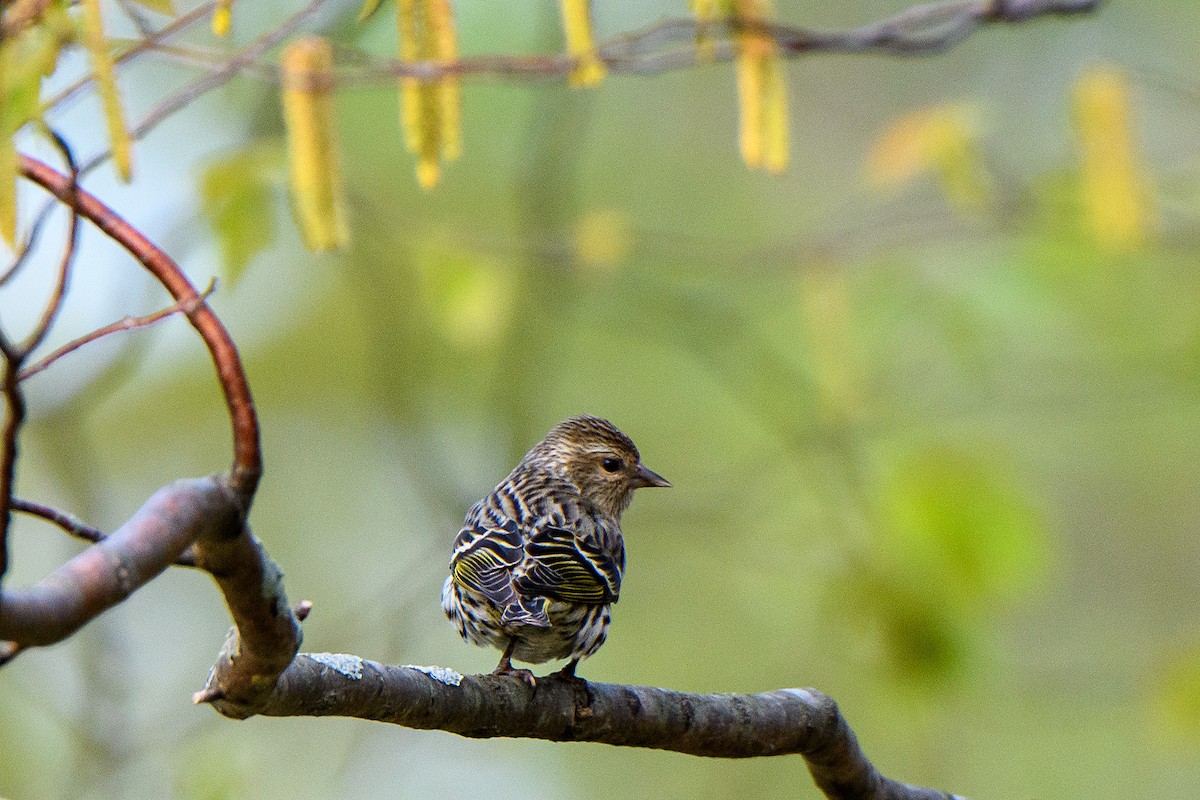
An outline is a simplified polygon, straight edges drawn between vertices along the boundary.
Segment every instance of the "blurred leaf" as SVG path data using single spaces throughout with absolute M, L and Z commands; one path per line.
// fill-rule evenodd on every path
M 212 226 L 222 253 L 229 283 L 234 286 L 243 275 L 250 261 L 273 242 L 276 231 L 275 189 L 279 185 L 282 162 L 282 143 L 278 141 L 261 141 L 211 162 L 205 167 L 200 183 L 201 208 Z
M 915 451 L 893 465 L 881 488 L 880 508 L 884 522 L 882 558 L 919 586 L 936 587 L 935 591 L 966 613 L 994 599 L 1015 596 L 1045 569 L 1045 534 L 1031 504 L 1021 491 L 979 456 L 941 447 Z
M 1154 704 L 1156 712 L 1164 727 L 1178 736 L 1192 739 L 1200 744 L 1200 641 L 1196 641 L 1172 654 L 1165 661 L 1154 683 Z
M 0 237 L 10 248 L 16 246 L 17 210 L 17 160 L 13 134 L 23 121 L 25 109 L 20 106 L 22 95 L 30 94 L 24 82 L 11 83 L 17 78 L 12 67 L 12 43 L 6 42 L 0 45 Z M 40 86 L 40 76 L 35 76 L 36 83 Z
M 47 7 L 42 24 L 26 28 L 17 37 L 0 43 L 0 236 L 10 247 L 15 244 L 17 220 L 16 196 L 17 164 L 14 135 L 27 122 L 39 116 L 39 102 L 42 77 L 53 72 L 60 51 L 71 39 L 71 25 L 60 3 L 54 3 Z
M 868 581 L 866 602 L 861 606 L 875 612 L 886 651 L 892 666 L 906 676 L 915 677 L 947 678 L 963 666 L 970 643 L 970 628 L 952 606 L 944 603 L 936 593 L 929 592 L 927 587 L 880 581 Z
M 574 233 L 575 258 L 581 269 L 594 274 L 604 274 L 617 271 L 628 256 L 634 244 L 634 234 L 629 217 L 616 208 L 592 209 L 581 215 L 575 224 Z
M 859 333 L 853 325 L 851 298 L 846 272 L 834 265 L 819 264 L 803 271 L 800 276 L 799 293 L 804 322 L 804 332 L 809 343 L 812 378 L 820 403 L 820 410 L 826 422 L 837 424 L 858 418 L 862 411 L 861 367 L 856 337 Z
M 981 212 L 990 204 L 992 191 L 991 180 L 978 149 L 978 127 L 976 110 L 968 104 L 950 104 L 920 110 L 904 115 L 893 122 L 875 142 L 867 159 L 867 180 L 875 189 L 887 189 L 905 185 L 922 173 L 932 171 L 936 173 L 947 201 L 960 212 L 970 214 Z
M 131 147 L 132 143 L 124 118 L 119 89 L 117 85 L 113 60 L 105 37 L 100 0 L 81 0 L 83 11 L 83 34 L 85 46 L 89 53 L 97 89 L 101 99 L 111 147 L 113 160 L 118 176 L 126 183 L 132 179 Z
M 421 291 L 443 336 L 461 348 L 469 350 L 483 349 L 497 344 L 511 323 L 515 300 L 510 267 L 490 257 L 468 251 L 459 247 L 430 243 L 418 258 Z

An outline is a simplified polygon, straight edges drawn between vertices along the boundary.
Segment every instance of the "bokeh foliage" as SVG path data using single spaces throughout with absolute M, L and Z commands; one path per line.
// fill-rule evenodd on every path
M 792 164 L 782 177 L 745 172 L 737 157 L 732 68 L 712 66 L 646 80 L 607 78 L 600 88 L 464 82 L 463 154 L 432 193 L 414 185 L 391 87 L 360 88 L 336 95 L 352 238 L 338 255 L 308 256 L 285 217 L 282 121 L 275 89 L 246 79 L 147 142 L 137 160 L 179 199 L 166 206 L 134 188 L 120 207 L 204 281 L 215 272 L 227 280 L 214 303 L 241 343 L 265 427 L 267 473 L 252 522 L 288 575 L 292 596 L 314 600 L 305 648 L 478 671 L 492 668 L 494 654 L 462 645 L 437 606 L 449 545 L 462 515 L 554 421 L 583 410 L 613 418 L 676 488 L 639 496 L 626 518 L 630 568 L 608 645 L 580 671 L 590 679 L 725 692 L 813 684 L 837 698 L 870 754 L 887 774 L 977 797 L 1192 797 L 1199 786 L 1197 555 L 1200 345 L 1194 81 L 1200 9 L 1174 1 L 1148 8 L 1110 3 L 1094 20 L 984 33 L 942 58 L 917 63 L 843 58 L 788 64 Z M 336 720 L 227 720 L 186 704 L 222 639 L 227 619 L 202 575 L 169 574 L 65 646 L 27 654 L 0 674 L 0 797 L 136 797 L 816 797 L 797 758 L 715 763 L 666 754 L 523 742 L 479 742 Z M 166 327 L 103 353 L 131 377 L 109 391 L 46 388 L 21 464 L 22 494 L 55 499 L 105 527 L 118 523 L 159 483 L 223 466 L 228 445 L 212 378 L 195 342 Z M 1128 125 L 1129 174 L 1144 187 L 1145 222 L 1133 238 L 1094 222 L 1119 174 L 1088 172 L 1089 132 L 1079 78 L 1102 76 L 1127 95 L 1100 108 Z M 556 6 L 458 4 L 462 52 L 551 51 L 562 45 Z M 33 581 L 74 546 L 36 524 L 19 526 L 14 581 Z M 780 18 L 823 26 L 850 25 L 897 10 L 897 3 L 820 4 L 776 2 Z M 339 45 L 392 53 L 395 25 L 382 17 L 357 26 L 352 7 L 329 27 Z M 596 27 L 614 33 L 681 9 L 667 3 L 597 4 Z M 131 69 L 126 96 L 158 87 L 152 70 Z M 279 8 L 245 9 L 246 27 L 269 25 Z M 117 261 L 94 264 L 124 282 L 133 270 Z

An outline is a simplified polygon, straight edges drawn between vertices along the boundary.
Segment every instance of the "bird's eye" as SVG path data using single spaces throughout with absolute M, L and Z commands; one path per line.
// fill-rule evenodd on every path
M 602 462 L 602 467 L 606 472 L 613 473 L 617 472 L 624 466 L 620 459 L 613 457 L 606 457 Z

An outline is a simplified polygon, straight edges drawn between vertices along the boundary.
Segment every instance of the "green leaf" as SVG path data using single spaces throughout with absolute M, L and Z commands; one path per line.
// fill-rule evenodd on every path
M 282 143 L 277 140 L 256 142 L 246 148 L 232 152 L 208 164 L 201 177 L 200 187 L 202 210 L 212 226 L 218 240 L 229 284 L 236 284 L 253 258 L 274 241 L 276 226 L 275 190 L 282 182 Z
M 1180 737 L 1200 741 L 1200 639 L 1178 648 L 1165 659 L 1154 682 L 1153 692 L 1155 709 L 1164 729 Z
M 957 601 L 965 612 L 993 600 L 1016 595 L 1046 568 L 1046 537 L 1030 500 L 1001 470 L 978 455 L 937 447 L 910 453 L 894 464 L 882 490 L 881 507 L 885 522 L 882 555 L 893 571 L 901 572 L 917 585 L 933 587 L 951 603 Z

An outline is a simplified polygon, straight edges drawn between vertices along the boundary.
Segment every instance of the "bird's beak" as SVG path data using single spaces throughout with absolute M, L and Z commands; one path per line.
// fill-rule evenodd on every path
M 671 483 L 660 475 L 651 470 L 643 465 L 639 464 L 637 472 L 633 480 L 634 488 L 657 487 L 661 487 L 666 488 L 671 487 Z

